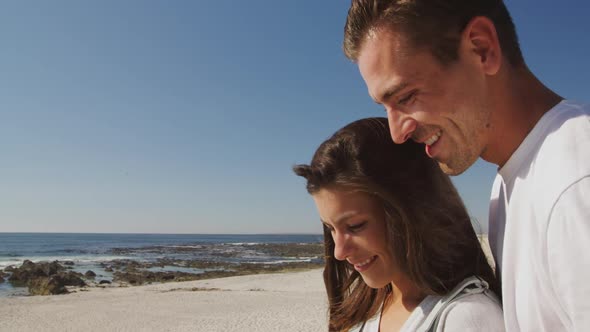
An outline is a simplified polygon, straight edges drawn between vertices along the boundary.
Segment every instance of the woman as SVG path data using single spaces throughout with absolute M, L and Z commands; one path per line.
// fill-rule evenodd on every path
M 467 212 L 449 177 L 442 172 L 436 162 L 427 157 L 422 145 L 412 142 L 397 145 L 391 141 L 386 118 L 371 118 L 354 122 L 341 129 L 319 147 L 309 165 L 294 166 L 294 173 L 307 179 L 307 189 L 314 199 L 323 225 L 326 257 L 324 278 L 329 300 L 329 331 L 503 331 L 502 311 L 498 301 L 492 292 L 499 293 L 499 285 L 478 241 Z

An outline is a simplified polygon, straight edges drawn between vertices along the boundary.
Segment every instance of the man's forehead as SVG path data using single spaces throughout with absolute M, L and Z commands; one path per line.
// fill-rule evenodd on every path
M 416 79 L 410 74 L 416 71 L 412 69 L 412 60 L 406 56 L 407 50 L 400 46 L 400 41 L 390 37 L 390 33 L 383 35 L 378 32 L 372 32 L 374 33 L 370 38 L 366 40 L 359 56 L 358 66 L 362 76 L 365 81 L 369 94 L 376 102 L 380 102 L 382 96 L 392 91 L 397 91 L 402 87 L 408 85 L 410 81 Z

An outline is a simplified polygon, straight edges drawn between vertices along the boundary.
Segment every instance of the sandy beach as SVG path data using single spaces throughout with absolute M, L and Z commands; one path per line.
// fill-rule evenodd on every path
M 325 331 L 327 327 L 327 301 L 323 285 L 321 268 L 308 271 L 272 274 L 264 274 L 130 287 L 94 288 L 66 295 L 16 297 L 0 298 L 0 331 L 286 331 Z

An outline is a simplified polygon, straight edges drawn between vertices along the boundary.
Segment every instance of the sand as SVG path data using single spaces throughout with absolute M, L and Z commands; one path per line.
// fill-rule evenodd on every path
M 94 288 L 66 295 L 0 298 L 0 331 L 285 331 L 327 331 L 327 300 L 323 284 L 321 270 L 275 274 L 265 274 L 131 287 Z

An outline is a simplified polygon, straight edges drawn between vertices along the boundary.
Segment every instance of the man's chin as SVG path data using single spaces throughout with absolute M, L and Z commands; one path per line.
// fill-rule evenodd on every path
M 453 165 L 438 161 L 439 166 L 444 173 L 450 176 L 456 176 L 461 174 L 467 170 L 472 164 L 468 164 L 466 163 L 463 165 Z

